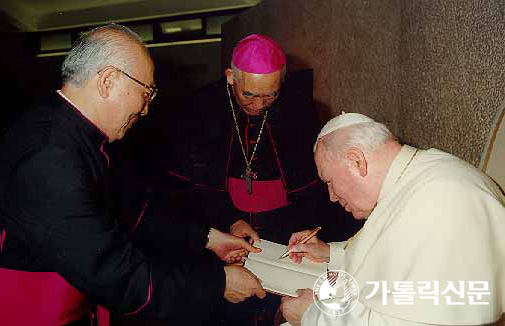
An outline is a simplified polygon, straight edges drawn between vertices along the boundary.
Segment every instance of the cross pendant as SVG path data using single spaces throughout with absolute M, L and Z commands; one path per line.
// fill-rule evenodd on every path
M 246 186 L 248 194 L 251 195 L 252 193 L 252 181 L 257 178 L 257 174 L 253 172 L 252 171 L 250 167 L 246 167 L 244 175 L 241 177 L 245 178 L 246 182 Z

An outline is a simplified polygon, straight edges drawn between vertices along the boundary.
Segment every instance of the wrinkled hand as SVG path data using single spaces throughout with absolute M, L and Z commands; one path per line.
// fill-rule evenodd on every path
M 311 303 L 312 304 L 314 302 L 313 297 L 313 291 L 309 289 L 298 289 L 297 292 L 298 297 L 294 298 L 290 297 L 282 297 L 281 302 L 281 310 L 285 319 L 293 326 L 300 326 L 303 315 Z
M 211 228 L 209 235 L 209 240 L 206 247 L 211 250 L 220 258 L 228 263 L 235 263 L 242 260 L 249 252 L 260 253 L 261 249 L 254 247 L 243 239 L 226 233 L 221 232 L 215 229 Z
M 229 264 L 236 264 L 240 266 L 244 264 L 247 256 L 248 256 L 249 252 L 248 250 L 244 249 L 240 249 L 236 250 L 232 250 L 228 252 L 228 253 L 222 260 Z
M 260 241 L 259 237 L 257 233 L 248 223 L 243 220 L 237 220 L 230 228 L 230 234 L 238 237 L 243 238 L 249 237 L 249 244 L 253 244 L 256 241 Z M 243 249 L 235 250 L 229 253 L 229 258 L 228 262 L 243 262 L 248 254 L 249 252 Z
M 304 244 L 300 244 L 301 240 L 311 232 L 310 230 L 306 230 L 294 233 L 293 233 L 289 241 L 288 246 L 288 250 L 294 251 L 289 254 L 289 256 L 294 262 L 298 264 L 302 262 L 302 258 L 305 257 L 312 261 L 317 262 L 329 262 L 330 254 L 330 245 L 320 240 L 315 236 L 310 239 L 309 241 Z
M 254 241 L 259 241 L 260 239 L 258 234 L 248 223 L 241 219 L 237 221 L 230 227 L 230 234 L 241 238 L 250 237 L 250 244 L 254 244 Z
M 224 267 L 226 275 L 226 286 L 224 294 L 225 299 L 233 303 L 238 303 L 254 295 L 263 300 L 266 294 L 259 281 L 253 274 L 243 267 L 234 265 Z

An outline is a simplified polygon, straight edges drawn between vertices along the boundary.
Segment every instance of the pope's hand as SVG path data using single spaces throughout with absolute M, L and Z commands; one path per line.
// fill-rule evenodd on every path
M 218 231 L 218 230 L 211 228 L 209 235 L 209 239 L 206 247 L 214 252 L 220 258 L 225 261 L 229 263 L 235 263 L 242 260 L 249 252 L 260 253 L 261 249 L 254 247 L 242 238 Z
M 286 297 L 281 298 L 281 310 L 285 319 L 293 326 L 300 326 L 303 315 L 311 303 L 312 304 L 314 302 L 313 297 L 313 291 L 309 289 L 298 289 L 296 298 Z
M 224 266 L 224 268 L 226 275 L 226 286 L 224 294 L 225 299 L 233 303 L 238 303 L 254 295 L 261 299 L 265 297 L 266 294 L 259 281 L 253 274 L 243 267 L 234 265 Z
M 230 234 L 241 238 L 250 237 L 250 241 L 251 245 L 254 241 L 259 241 L 260 239 L 258 234 L 248 223 L 243 220 L 237 220 L 230 228 Z
M 326 243 L 320 240 L 315 236 L 313 237 L 304 244 L 300 243 L 307 235 L 311 233 L 311 229 L 299 232 L 293 233 L 290 239 L 288 245 L 288 250 L 292 251 L 290 252 L 289 256 L 293 261 L 297 263 L 301 263 L 303 257 L 305 257 L 312 261 L 317 262 L 329 262 L 330 254 L 330 246 Z

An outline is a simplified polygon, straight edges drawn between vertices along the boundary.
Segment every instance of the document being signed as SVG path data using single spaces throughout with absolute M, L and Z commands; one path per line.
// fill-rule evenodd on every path
M 304 258 L 301 264 L 294 263 L 289 258 L 279 259 L 282 254 L 286 252 L 287 246 L 264 240 L 259 242 L 255 242 L 254 246 L 262 249 L 262 253 L 249 253 L 244 266 L 259 278 L 264 289 L 275 294 L 286 295 L 296 297 L 296 290 L 308 288 L 313 289 L 318 277 L 325 273 L 327 265 L 326 263 L 316 263 Z

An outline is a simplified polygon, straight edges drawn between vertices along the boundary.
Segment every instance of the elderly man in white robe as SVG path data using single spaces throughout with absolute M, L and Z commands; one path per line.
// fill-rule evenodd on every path
M 478 325 L 492 324 L 499 320 L 505 309 L 505 199 L 499 188 L 486 175 L 467 163 L 449 154 L 436 149 L 422 150 L 400 144 L 385 126 L 363 115 L 355 113 L 344 113 L 328 122 L 320 132 L 315 145 L 315 159 L 320 177 L 328 186 L 330 200 L 339 203 L 357 219 L 367 219 L 363 229 L 346 242 L 326 244 L 315 237 L 305 244 L 299 242 L 310 231 L 304 231 L 293 234 L 288 247 L 293 252 L 289 256 L 296 262 L 306 259 L 329 262 L 329 270 L 342 270 L 353 276 L 359 289 L 359 296 L 353 309 L 342 315 L 325 313 L 318 309 L 312 289 L 299 290 L 298 298 L 284 298 L 281 308 L 286 319 L 293 325 Z

